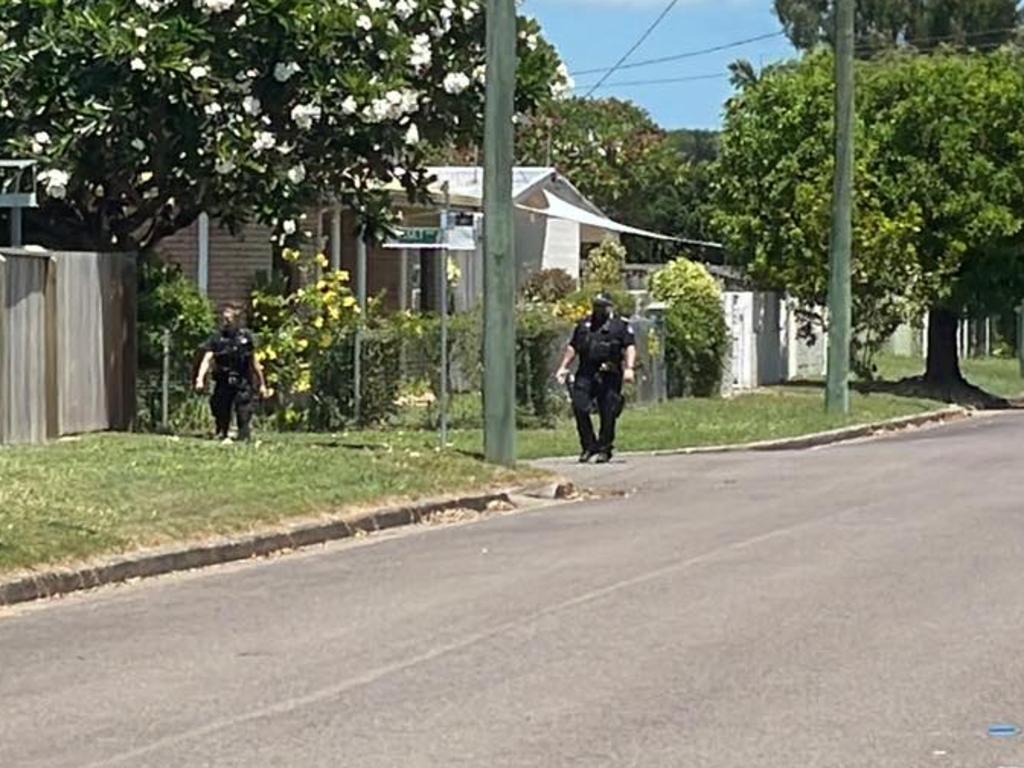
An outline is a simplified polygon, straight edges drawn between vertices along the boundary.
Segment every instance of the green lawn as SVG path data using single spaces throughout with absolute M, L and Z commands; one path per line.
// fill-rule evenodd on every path
M 620 422 L 618 445 L 620 451 L 649 451 L 747 443 L 796 436 L 853 425 L 918 414 L 945 407 L 935 401 L 900 397 L 887 394 L 853 394 L 853 413 L 848 417 L 833 417 L 824 412 L 824 393 L 818 386 L 773 389 L 730 399 L 687 399 L 672 401 L 660 406 L 627 408 Z M 574 426 L 570 419 L 560 419 L 555 429 L 521 429 L 518 436 L 519 455 L 526 460 L 546 457 L 574 455 L 579 449 Z M 426 446 L 437 441 L 434 432 L 365 433 L 363 439 L 388 441 L 407 446 Z M 477 454 L 482 450 L 482 432 L 478 429 L 456 429 L 450 433 L 451 443 L 459 450 Z
M 211 442 L 146 436 L 104 435 L 37 448 L 4 448 L 0 452 L 0 572 L 36 565 L 58 563 L 214 534 L 246 531 L 294 518 L 313 517 L 388 498 L 419 497 L 510 482 L 517 476 L 455 452 L 440 453 L 410 445 L 404 448 L 350 447 L 341 439 L 313 438 L 302 441 L 272 438 L 254 447 L 224 446 Z
M 994 395 L 1006 398 L 1018 398 L 1024 396 L 1024 381 L 1020 374 L 1019 364 L 1016 359 L 998 358 L 970 358 L 962 362 L 962 372 L 970 383 Z M 876 360 L 879 378 L 886 381 L 896 381 L 924 374 L 924 361 L 918 358 L 883 355 Z

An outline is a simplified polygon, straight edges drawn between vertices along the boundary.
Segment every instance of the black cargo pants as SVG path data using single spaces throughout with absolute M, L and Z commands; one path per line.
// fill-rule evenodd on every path
M 579 437 L 582 450 L 595 454 L 604 452 L 611 453 L 614 448 L 617 421 L 623 410 L 624 400 L 622 393 L 623 381 L 621 373 L 615 372 L 599 372 L 591 375 L 577 375 L 572 390 L 572 403 Z M 600 417 L 600 433 L 595 435 L 591 414 L 595 407 Z
M 211 409 L 216 422 L 217 437 L 221 439 L 227 438 L 233 414 L 236 416 L 239 440 L 249 440 L 251 436 L 251 426 L 254 410 L 253 388 L 250 382 L 233 379 L 216 381 L 211 401 Z

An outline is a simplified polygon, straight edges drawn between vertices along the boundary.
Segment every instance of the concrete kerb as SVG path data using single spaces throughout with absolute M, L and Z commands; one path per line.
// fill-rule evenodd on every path
M 567 481 L 555 480 L 534 485 L 471 495 L 454 496 L 388 507 L 361 515 L 312 523 L 302 523 L 264 532 L 117 556 L 85 566 L 51 569 L 0 582 L 0 606 L 13 605 L 129 581 L 245 560 L 266 557 L 275 554 L 428 521 L 432 516 L 451 510 L 468 510 L 484 512 L 496 505 L 515 505 L 515 498 L 540 499 L 554 501 L 570 499 L 575 493 L 575 487 Z

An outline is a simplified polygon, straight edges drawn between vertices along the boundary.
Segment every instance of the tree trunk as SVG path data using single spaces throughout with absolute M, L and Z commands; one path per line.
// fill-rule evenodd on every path
M 929 384 L 944 387 L 963 384 L 964 380 L 960 369 L 957 344 L 958 316 L 947 309 L 935 308 L 929 312 L 927 367 L 924 380 Z

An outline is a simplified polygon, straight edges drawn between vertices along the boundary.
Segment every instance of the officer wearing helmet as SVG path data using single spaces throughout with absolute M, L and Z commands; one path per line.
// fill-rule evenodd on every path
M 613 454 L 617 420 L 624 406 L 623 384 L 635 382 L 636 341 L 634 331 L 627 321 L 617 316 L 614 311 L 614 301 L 605 293 L 594 298 L 591 315 L 579 323 L 565 352 L 557 377 L 562 384 L 568 382 L 571 364 L 578 359 L 577 372 L 571 388 L 571 398 L 582 450 L 580 462 L 587 463 L 596 458 L 597 463 L 609 463 Z M 595 434 L 591 414 L 595 407 L 600 416 L 600 432 Z

